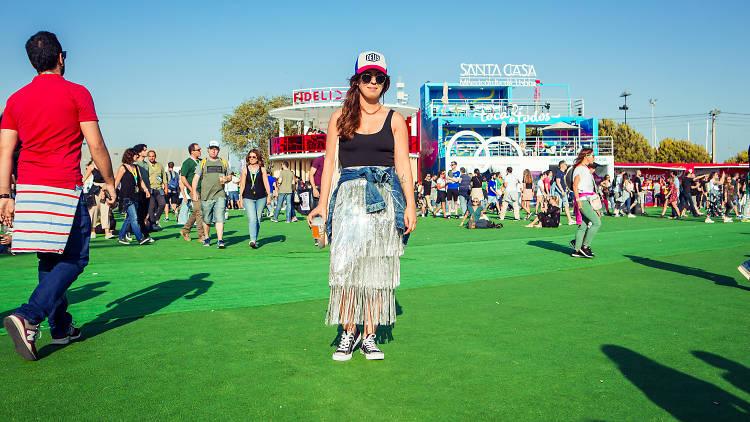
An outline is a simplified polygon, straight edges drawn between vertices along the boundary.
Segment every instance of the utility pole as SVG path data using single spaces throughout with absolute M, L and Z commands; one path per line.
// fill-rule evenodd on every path
M 709 113 L 712 119 L 712 123 L 711 140 L 712 146 L 711 153 L 712 163 L 716 163 L 716 158 L 715 154 L 716 148 L 716 116 L 722 112 L 716 109 L 712 109 Z
M 648 100 L 651 106 L 651 130 L 652 142 L 656 147 L 657 145 L 656 134 L 654 120 L 654 112 L 655 104 L 658 99 L 653 99 L 653 98 Z
M 687 141 L 690 142 L 690 123 L 688 120 L 687 125 Z
M 625 124 L 627 124 L 627 112 L 628 108 L 627 103 L 627 97 L 631 95 L 632 95 L 627 89 L 621 93 L 620 96 L 624 98 L 624 105 L 619 107 L 619 110 L 623 110 L 624 112 L 625 119 L 624 120 Z

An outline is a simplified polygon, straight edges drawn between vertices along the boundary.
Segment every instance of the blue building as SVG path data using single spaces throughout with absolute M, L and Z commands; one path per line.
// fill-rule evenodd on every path
M 423 172 L 446 169 L 452 160 L 471 171 L 475 168 L 497 172 L 510 166 L 519 171 L 528 169 L 537 174 L 555 166 L 562 160 L 572 163 L 582 147 L 591 147 L 597 155 L 597 162 L 605 167 L 598 171 L 601 175 L 614 172 L 612 138 L 598 136 L 598 119 L 585 116 L 584 100 L 570 97 L 570 86 L 542 84 L 537 78 L 533 66 L 524 74 L 522 69 L 513 74 L 514 66 L 530 66 L 523 65 L 462 65 L 461 83 L 426 83 L 421 88 L 422 166 Z M 548 91 L 567 93 L 556 97 L 546 98 L 541 94 Z

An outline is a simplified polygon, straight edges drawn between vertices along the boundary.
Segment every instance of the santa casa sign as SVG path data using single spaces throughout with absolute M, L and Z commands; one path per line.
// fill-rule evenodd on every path
M 326 88 L 316 88 L 297 90 L 293 90 L 293 105 L 312 103 L 322 102 L 343 101 L 345 95 L 348 89 L 347 87 L 330 87 Z

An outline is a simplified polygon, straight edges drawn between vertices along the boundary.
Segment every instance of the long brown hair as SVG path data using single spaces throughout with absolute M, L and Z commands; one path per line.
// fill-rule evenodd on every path
M 361 74 L 356 74 L 349 78 L 349 89 L 346 94 L 342 108 L 342 112 L 336 123 L 339 136 L 342 140 L 352 139 L 361 122 L 360 98 L 360 92 L 358 86 Z M 381 99 L 390 87 L 390 77 L 386 74 L 386 78 L 380 95 Z
M 259 150 L 257 149 L 251 149 L 246 156 L 246 165 L 249 165 L 249 158 L 250 154 L 255 154 L 257 158 L 259 167 L 264 167 L 264 164 L 262 156 Z
M 593 153 L 593 149 L 591 148 L 582 148 L 577 157 L 575 161 L 573 166 L 574 168 L 581 164 L 581 163 L 587 155 Z
M 530 170 L 526 169 L 525 169 L 523 173 L 523 183 L 528 184 L 533 184 L 533 179 Z

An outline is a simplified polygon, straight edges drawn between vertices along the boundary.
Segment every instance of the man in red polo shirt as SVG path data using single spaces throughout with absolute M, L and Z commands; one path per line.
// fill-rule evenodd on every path
M 0 126 L 0 218 L 5 225 L 14 226 L 12 252 L 37 252 L 39 260 L 39 282 L 28 302 L 4 319 L 4 325 L 19 354 L 27 360 L 38 360 L 35 344 L 40 322 L 48 320 L 53 344 L 66 344 L 80 337 L 81 331 L 72 325 L 72 317 L 67 311 L 66 291 L 88 263 L 91 223 L 82 191 L 82 178 L 80 167 L 82 141 L 86 139 L 93 159 L 105 182 L 103 188 L 111 204 L 115 199 L 114 181 L 111 162 L 98 125 L 98 120 L 91 95 L 85 87 L 64 80 L 66 53 L 53 33 L 42 31 L 32 36 L 26 43 L 26 50 L 31 63 L 39 74 L 30 83 L 9 97 Z M 12 199 L 10 190 L 12 155 L 20 138 L 21 144 L 18 162 L 16 196 Z

